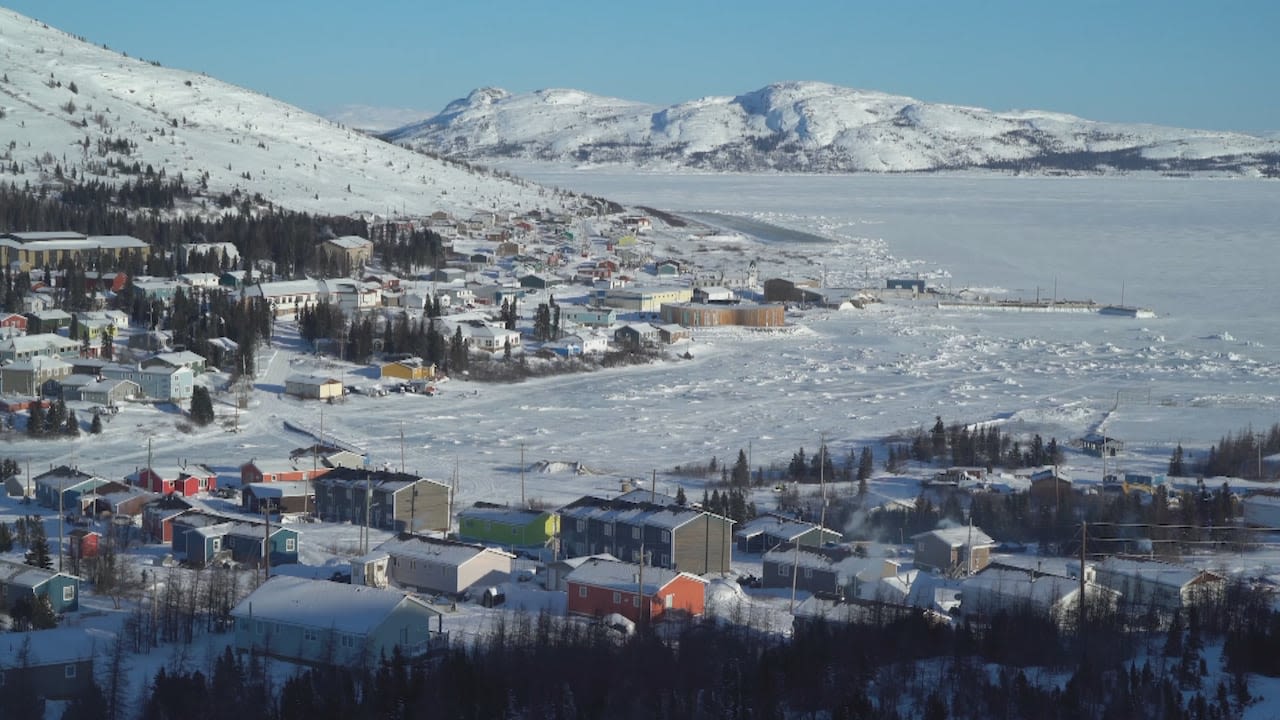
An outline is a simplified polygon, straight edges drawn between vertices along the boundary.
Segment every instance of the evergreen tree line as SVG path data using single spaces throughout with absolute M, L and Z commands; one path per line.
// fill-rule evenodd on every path
M 382 260 L 383 266 L 390 270 L 397 271 L 405 275 L 412 275 L 424 268 L 437 268 L 442 266 L 448 254 L 442 237 L 434 231 L 427 229 L 408 231 L 401 230 L 396 224 L 388 223 L 376 228 L 369 228 L 374 234 L 374 251 Z
M 183 197 L 183 179 L 167 181 L 158 175 L 151 179 L 140 178 L 113 190 L 98 181 L 68 182 L 56 193 L 31 188 L 30 184 L 0 183 L 0 227 L 36 231 L 74 230 L 92 235 L 131 235 L 150 243 L 153 249 L 147 262 L 135 257 L 125 265 L 93 269 L 121 269 L 131 276 L 148 275 L 171 277 L 177 272 L 176 245 L 191 242 L 230 242 L 238 249 L 245 269 L 260 259 L 274 262 L 277 274 L 294 279 L 319 266 L 316 248 L 319 238 L 334 235 L 368 235 L 364 220 L 344 217 L 316 216 L 268 207 L 247 213 L 225 215 L 211 220 L 199 217 L 166 218 L 158 213 L 128 212 L 121 207 L 162 210 Z
M 27 429 L 28 436 L 35 438 L 68 437 L 74 437 L 80 434 L 79 422 L 73 409 L 69 409 L 60 397 L 49 406 L 47 412 L 42 402 L 33 402 L 29 411 Z
M 412 662 L 396 652 L 366 666 L 314 668 L 300 671 L 276 687 L 260 658 L 223 652 L 205 669 L 160 668 L 142 692 L 140 720 L 378 720 L 525 718 L 632 718 L 853 719 L 1036 717 L 1045 719 L 1110 718 L 1197 720 L 1239 718 L 1253 700 L 1241 669 L 1214 683 L 1207 672 L 1204 647 L 1215 632 L 1204 622 L 1174 620 L 1165 631 L 1134 633 L 1101 616 L 1081 635 L 1063 633 L 1057 624 L 1021 611 L 1000 614 L 982 623 L 941 624 L 918 612 L 895 611 L 880 622 L 802 623 L 785 642 L 748 629 L 714 623 L 687 624 L 670 643 L 645 630 L 621 642 L 600 627 L 526 614 L 505 617 L 487 634 L 430 662 Z M 103 689 L 68 706 L 63 720 L 118 720 L 124 715 L 112 709 L 109 671 Z M 1026 672 L 1032 666 L 1058 670 L 1049 683 Z M 5 708 L 30 707 L 11 694 Z M 1235 650 L 1226 658 L 1228 665 L 1243 658 Z M 34 720 L 35 715 L 14 714 L 12 720 Z M 1137 648 L 1153 648 L 1137 658 Z
M 1264 433 L 1256 433 L 1249 429 L 1227 434 L 1214 446 L 1210 448 L 1206 457 L 1196 466 L 1198 474 L 1208 477 L 1219 476 L 1228 476 L 1249 479 L 1270 479 L 1270 475 L 1262 461 L 1266 456 L 1280 452 L 1280 424 L 1274 424 Z M 1175 459 L 1181 460 L 1180 456 L 1175 455 Z

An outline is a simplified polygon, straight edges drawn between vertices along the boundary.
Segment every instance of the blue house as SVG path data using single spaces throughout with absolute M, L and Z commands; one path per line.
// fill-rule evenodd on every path
M 43 506 L 54 509 L 61 508 L 65 511 L 70 512 L 80 509 L 86 495 L 90 495 L 95 489 L 109 483 L 106 479 L 63 465 L 36 476 L 33 480 L 35 485 L 37 502 Z
M 264 556 L 263 545 L 267 538 L 268 529 L 265 523 L 245 520 L 205 513 L 187 513 L 174 519 L 171 546 L 175 555 L 182 555 L 192 565 L 204 565 L 221 557 L 245 564 L 255 565 L 261 563 Z M 298 562 L 298 532 L 285 527 L 272 525 L 270 529 L 269 558 L 272 565 L 292 564 Z
M 6 560 L 0 560 L 0 608 L 7 612 L 17 604 L 23 602 L 32 603 L 38 597 L 47 597 L 56 614 L 78 610 L 78 605 L 80 590 L 80 579 L 75 576 Z

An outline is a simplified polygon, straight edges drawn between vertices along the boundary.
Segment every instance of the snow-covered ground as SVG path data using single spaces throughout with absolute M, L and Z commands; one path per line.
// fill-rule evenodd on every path
M 285 420 L 369 450 L 375 465 L 404 467 L 444 481 L 458 474 L 458 508 L 478 500 L 515 501 L 521 491 L 523 458 L 526 496 L 557 505 L 587 493 L 615 494 L 622 478 L 657 479 L 658 490 L 700 496 L 703 480 L 669 472 L 677 465 L 733 460 L 739 449 L 750 449 L 752 466 L 785 463 L 801 445 L 810 453 L 824 435 L 836 456 L 941 416 L 948 422 L 1000 422 L 1010 433 L 1039 433 L 1065 442 L 1099 426 L 1128 443 L 1117 461 L 1120 470 L 1162 470 L 1176 442 L 1195 454 L 1228 432 L 1278 422 L 1280 320 L 1270 311 L 1270 256 L 1280 218 L 1276 184 L 1257 181 L 1126 179 L 1017 179 L 957 176 L 857 178 L 576 172 L 554 167 L 521 166 L 531 179 L 667 210 L 733 218 L 725 230 L 703 238 L 696 227 L 655 232 L 660 254 L 683 255 L 706 267 L 736 270 L 755 260 L 763 277 L 824 278 L 829 286 L 881 285 L 885 276 L 922 276 L 935 285 L 1007 297 L 1051 296 L 1119 302 L 1150 306 L 1160 317 L 1138 320 L 1084 314 L 959 311 L 907 299 L 846 311 L 811 309 L 791 315 L 792 328 L 772 333 L 725 328 L 695 332 L 688 360 L 504 384 L 480 384 L 459 376 L 440 384 L 440 394 L 353 395 L 335 405 L 306 402 L 278 395 L 290 371 L 340 374 L 348 384 L 372 384 L 375 371 L 310 355 L 288 325 L 281 325 L 249 409 L 236 414 L 229 395 L 218 395 L 218 423 L 187 433 L 174 411 L 131 405 L 110 421 L 103 436 L 35 443 L 19 435 L 0 436 L 0 453 L 40 472 L 51 464 L 70 463 L 108 477 L 120 477 L 146 462 L 148 437 L 158 465 L 185 459 L 209 464 L 230 481 L 250 458 L 282 458 L 311 439 L 285 427 Z M 357 551 L 353 529 L 301 525 L 304 566 L 279 570 L 324 577 Z M 785 630 L 788 598 L 754 594 L 740 601 L 731 588 L 717 588 L 712 604 L 725 614 L 769 615 Z M 461 640 L 481 631 L 494 615 L 465 604 L 445 619 Z M 555 610 L 557 599 L 530 586 L 511 591 L 512 606 Z M 914 480 L 883 477 L 871 490 L 886 501 L 914 497 Z M 1099 478 L 1100 462 L 1072 451 L 1067 458 L 1076 478 Z M 1280 569 L 1280 557 L 1239 559 L 1249 572 Z M 26 507 L 0 500 L 0 514 L 10 521 Z M 575 475 L 574 462 L 592 472 Z M 769 510 L 767 492 L 756 503 Z M 531 470 L 545 460 L 550 472 Z

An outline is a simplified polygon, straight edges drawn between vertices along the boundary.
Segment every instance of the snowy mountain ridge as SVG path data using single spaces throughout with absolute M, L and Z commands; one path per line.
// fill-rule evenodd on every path
M 814 82 L 784 82 L 732 97 L 707 97 L 666 107 L 601 96 L 571 89 L 548 89 L 520 94 L 484 87 L 448 104 L 438 115 L 387 133 L 387 138 L 402 145 L 464 159 L 525 158 L 594 164 L 611 163 L 649 167 L 683 167 L 712 170 L 834 172 L 908 172 L 982 168 L 1035 172 L 1115 170 L 1202 171 L 1273 175 L 1280 169 L 1280 139 L 1229 132 L 1189 130 L 1148 125 L 1095 122 L 1066 114 L 1033 110 L 996 112 L 980 108 L 924 102 L 908 97 Z
M 0 181 L 56 190 L 70 180 L 99 180 L 115 187 L 145 174 L 147 166 L 171 181 L 179 176 L 208 199 L 240 191 L 236 197 L 250 198 L 256 194 L 278 207 L 323 214 L 367 215 L 425 215 L 438 210 L 464 215 L 480 209 L 560 206 L 552 191 L 398 147 L 274 99 L 195 72 L 165 68 L 86 41 L 0 7 L 0 139 Z

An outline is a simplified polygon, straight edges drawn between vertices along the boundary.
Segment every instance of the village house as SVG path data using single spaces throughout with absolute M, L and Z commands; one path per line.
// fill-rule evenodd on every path
M 288 376 L 285 380 L 285 394 L 304 399 L 314 399 L 325 400 L 342 397 L 344 393 L 343 383 L 339 379 L 327 376 L 295 373 Z
M 416 357 L 409 357 L 385 363 L 379 367 L 379 376 L 384 379 L 391 378 L 408 382 L 434 379 L 436 374 L 436 366 Z
M 180 274 L 176 277 L 179 283 L 183 288 L 185 293 L 189 295 L 203 291 L 213 290 L 219 287 L 221 278 L 220 273 L 206 272 L 189 272 Z
M 0 392 L 28 396 L 41 396 L 47 391 L 55 392 L 58 383 L 70 375 L 72 366 L 61 358 L 40 356 L 13 362 L 0 368 Z
M 30 312 L 26 314 L 28 331 L 33 335 L 42 334 L 55 334 L 60 330 L 71 327 L 73 316 L 63 310 L 55 308 Z
M 37 598 L 47 598 L 55 613 L 76 611 L 79 607 L 80 579 L 72 575 L 8 560 L 0 559 L 0 611 L 11 612 L 17 603 L 34 603 Z
M 135 381 L 120 379 L 104 379 L 94 379 L 79 386 L 76 399 L 106 407 L 116 407 L 143 394 L 141 388 Z M 64 380 L 64 400 L 74 399 L 66 393 L 66 380 Z M 67 378 L 82 377 L 87 377 L 74 375 Z
M 175 369 L 182 368 L 187 368 L 196 376 L 206 371 L 206 358 L 196 353 L 184 350 L 180 351 L 163 352 L 157 353 L 143 360 L 141 364 L 143 368 L 162 367 Z
M 33 479 L 38 503 L 44 507 L 70 512 L 79 508 L 82 498 L 109 481 L 103 478 L 63 465 L 37 475 Z
M 0 330 L 12 332 L 27 333 L 28 321 L 25 315 L 17 313 L 0 313 Z
M 658 314 L 663 304 L 686 303 L 692 301 L 692 288 L 680 286 L 652 286 L 648 287 L 632 287 L 608 289 L 597 297 L 600 304 L 625 311 Z
M 76 528 L 67 533 L 67 551 L 69 557 L 76 560 L 96 558 L 98 555 L 102 537 L 100 533 L 86 528 Z
M 767 588 L 794 588 L 798 590 L 841 597 L 866 597 L 873 594 L 881 579 L 895 576 L 900 570 L 899 562 L 890 558 L 861 556 L 852 549 L 840 547 L 820 547 L 786 544 L 767 551 L 763 557 L 761 584 Z
M 349 279 L 330 279 L 322 281 L 324 290 L 323 299 L 327 300 L 331 306 L 338 308 L 348 318 L 356 318 L 381 307 L 383 303 L 381 286 L 377 283 L 365 282 Z
M 955 527 L 930 531 L 912 536 L 915 548 L 915 564 L 917 568 L 936 570 L 943 573 L 959 572 L 963 574 L 971 574 L 979 572 L 989 564 L 991 551 L 996 545 L 995 541 L 977 527 Z
M 600 618 L 616 613 L 637 624 L 660 621 L 677 617 L 701 617 L 705 611 L 706 581 L 695 575 L 663 568 L 646 567 L 636 564 L 591 558 L 569 573 L 565 580 L 567 588 L 567 610 L 569 614 Z
M 188 563 L 199 567 L 223 558 L 249 565 L 261 565 L 264 559 L 264 541 L 267 541 L 270 565 L 274 566 L 298 563 L 298 532 L 290 528 L 256 521 L 249 521 L 201 512 L 189 512 L 173 518 L 171 547 L 174 554 L 185 558 Z
M 245 298 L 262 298 L 268 303 L 275 318 L 279 320 L 292 321 L 297 320 L 299 310 L 306 306 L 318 304 L 325 293 L 324 281 L 311 279 L 270 282 L 261 282 L 243 287 L 242 293 Z
M 734 540 L 739 551 L 745 553 L 760 554 L 787 543 L 798 543 L 803 546 L 820 547 L 842 540 L 842 533 L 818 525 L 777 514 L 766 513 L 742 524 L 734 533 Z
M 458 598 L 471 589 L 498 585 L 509 580 L 513 569 L 515 556 L 505 551 L 480 545 L 416 535 L 402 534 L 381 544 L 371 553 L 352 562 L 352 582 L 383 587 L 388 583 L 400 588 L 430 593 L 441 593 Z
M 336 269 L 342 274 L 349 274 L 371 261 L 373 253 L 373 244 L 370 240 L 353 235 L 325 239 L 318 248 L 321 255 L 330 266 Z
M 316 509 L 315 493 L 311 483 L 307 481 L 254 483 L 241 486 L 241 508 L 247 512 L 261 514 L 265 512 L 284 514 L 309 514 Z
M 79 356 L 81 348 L 80 343 L 65 337 L 51 333 L 35 333 L 27 335 L 11 335 L 0 339 L 0 362 L 7 362 L 27 360 L 37 357 L 57 357 L 69 361 Z
M 446 531 L 451 523 L 451 494 L 449 485 L 412 474 L 383 470 L 366 470 L 340 467 L 332 469 L 314 481 L 317 514 L 323 521 L 368 524 L 372 527 L 399 532 Z
M 240 466 L 241 487 L 254 483 L 295 482 L 312 480 L 329 472 L 330 468 L 325 466 L 318 466 L 314 463 L 297 463 L 293 460 L 261 459 L 254 458 Z
M 561 315 L 562 321 L 589 327 L 609 327 L 617 322 L 617 309 L 605 307 L 592 307 L 572 305 L 561 305 Z
M 475 325 L 467 323 L 460 326 L 469 347 L 478 350 L 492 354 L 502 353 L 509 347 L 513 353 L 522 351 L 521 336 L 519 332 L 481 323 Z
M 94 687 L 94 656 L 105 648 L 99 647 L 94 636 L 82 628 L 69 627 L 25 632 L 0 632 L 0 687 L 19 687 L 29 689 L 39 698 L 46 700 L 67 700 L 83 696 Z
M 187 498 L 200 493 L 215 490 L 217 486 L 217 473 L 204 464 L 188 464 L 183 462 L 179 467 L 151 467 L 139 469 L 126 477 L 130 484 L 140 487 L 161 495 L 176 494 Z
M 210 243 L 183 243 L 178 245 L 176 249 L 176 255 L 180 267 L 186 267 L 192 260 L 193 256 L 200 255 L 215 258 L 222 267 L 233 267 L 238 266 L 240 257 L 239 252 L 235 245 L 229 242 L 214 242 Z
M 652 325 L 647 323 L 626 324 L 613 332 L 614 340 L 621 346 L 635 350 L 656 345 L 659 339 L 658 329 Z
M 181 403 L 191 400 L 194 386 L 194 376 L 191 370 L 185 367 L 176 368 L 161 366 L 147 368 L 133 365 L 111 364 L 102 368 L 101 374 L 105 379 L 128 380 L 137 383 L 143 396 L 154 400 Z
M 642 545 L 647 565 L 700 574 L 729 571 L 732 558 L 732 519 L 689 507 L 586 496 L 560 509 L 561 546 L 563 555 L 578 556 L 607 552 L 625 561 L 640 562 Z
M 1086 568 L 1086 578 L 1119 593 L 1128 605 L 1137 608 L 1152 606 L 1167 610 L 1190 607 L 1220 599 L 1226 588 L 1226 580 L 1219 574 L 1182 565 L 1157 561 L 1108 556 L 1100 562 Z
M 1050 618 L 1063 627 L 1073 627 L 1079 615 L 1080 595 L 1080 581 L 1076 578 L 1046 574 L 1029 570 L 990 567 L 960 583 L 961 611 L 964 615 L 990 618 L 1000 613 L 1016 613 L 1027 612 Z M 1104 603 L 1113 608 L 1118 603 L 1119 593 L 1088 581 L 1085 585 L 1085 598 L 1087 603 Z
M 191 511 L 193 506 L 177 495 L 165 495 L 144 505 L 142 516 L 142 527 L 144 535 L 151 541 L 160 543 L 171 544 L 173 539 L 173 520 L 179 516 Z
M 124 483 L 111 481 L 95 488 L 87 495 L 83 496 L 81 506 L 73 513 L 94 518 L 116 517 L 133 518 L 140 515 L 145 505 L 156 498 L 156 494 Z
M 459 529 L 458 537 L 465 541 L 499 545 L 503 547 L 522 549 L 545 548 L 559 532 L 559 516 L 549 511 L 518 508 L 478 501 L 472 507 L 465 509 L 458 514 Z
M 448 636 L 442 631 L 441 614 L 424 601 L 401 592 L 359 585 L 277 575 L 261 585 L 230 611 L 235 623 L 235 646 L 238 652 L 260 654 L 307 665 L 372 668 L 383 658 L 390 658 L 397 651 L 406 658 L 419 658 L 448 647 Z

